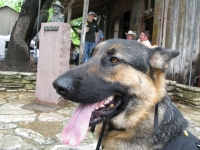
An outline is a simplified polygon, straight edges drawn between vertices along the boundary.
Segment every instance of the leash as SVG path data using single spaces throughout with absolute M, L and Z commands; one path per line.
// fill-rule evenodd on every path
M 155 108 L 154 121 L 154 125 L 153 130 L 155 134 L 158 134 L 159 133 L 158 118 L 158 103 L 157 103 Z M 104 121 L 102 127 L 100 135 L 98 141 L 96 148 L 96 150 L 99 150 L 103 137 L 103 136 L 107 123 L 108 122 Z M 94 133 L 96 125 L 95 127 L 95 125 L 91 127 L 90 131 Z
M 158 123 L 159 125 L 158 120 L 158 103 L 157 103 L 155 108 L 154 119 L 154 123 L 153 130 L 156 136 L 159 132 L 159 127 Z
M 99 150 L 103 137 L 103 136 L 107 123 L 108 122 L 104 121 L 103 124 L 100 135 L 98 141 L 97 145 L 96 150 Z
M 98 141 L 96 148 L 96 150 L 99 150 L 100 148 L 103 137 L 103 136 L 107 123 L 108 122 L 104 121 L 102 127 L 100 135 Z M 94 133 L 94 132 L 96 125 L 95 125 L 91 127 L 90 131 Z

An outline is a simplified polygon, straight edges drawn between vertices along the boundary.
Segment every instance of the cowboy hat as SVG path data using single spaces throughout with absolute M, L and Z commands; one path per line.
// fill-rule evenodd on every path
M 61 8 L 61 9 L 65 9 L 64 8 L 59 1 L 57 1 L 51 5 L 54 6 L 52 7 L 57 6 Z
M 127 34 L 125 31 L 126 36 L 129 35 L 133 35 L 136 39 L 137 34 L 136 36 L 136 32 L 135 34 L 134 32 L 129 30 Z

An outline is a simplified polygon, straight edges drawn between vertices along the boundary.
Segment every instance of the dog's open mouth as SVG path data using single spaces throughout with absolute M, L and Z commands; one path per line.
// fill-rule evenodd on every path
M 94 111 L 93 111 L 90 119 L 90 123 L 89 125 L 91 126 L 101 122 L 113 116 L 119 112 L 119 108 L 118 108 L 122 102 L 122 101 L 121 97 L 117 96 L 113 97 L 115 96 L 111 96 L 107 98 L 102 101 L 96 106 Z
M 85 137 L 88 130 L 89 125 L 94 125 L 114 116 L 115 115 L 122 111 L 121 102 L 122 104 L 122 98 L 119 96 L 111 96 L 99 102 L 91 104 L 80 104 L 76 109 L 72 117 L 64 129 L 62 136 L 63 141 L 64 143 L 69 145 L 74 146 L 78 145 Z

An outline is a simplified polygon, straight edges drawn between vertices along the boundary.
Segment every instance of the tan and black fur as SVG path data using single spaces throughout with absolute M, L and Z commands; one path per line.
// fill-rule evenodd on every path
M 110 114 L 101 118 L 101 119 L 96 122 L 91 120 L 90 125 L 98 124 L 106 120 L 109 124 L 107 127 L 103 137 L 102 146 L 104 150 L 150 150 L 161 149 L 182 133 L 182 132 L 187 126 L 187 122 L 176 107 L 172 103 L 166 92 L 165 82 L 165 71 L 168 67 L 171 60 L 180 53 L 176 50 L 168 50 L 160 47 L 148 48 L 136 41 L 123 40 L 117 39 L 112 39 L 101 43 L 95 47 L 93 57 L 88 62 L 71 69 L 56 79 L 53 84 L 58 93 L 66 99 L 80 103 L 94 103 L 102 100 L 111 95 L 115 95 L 115 99 L 120 102 L 120 106 Z M 158 135 L 153 132 L 155 108 L 156 104 L 158 104 L 159 120 L 158 125 L 159 123 Z

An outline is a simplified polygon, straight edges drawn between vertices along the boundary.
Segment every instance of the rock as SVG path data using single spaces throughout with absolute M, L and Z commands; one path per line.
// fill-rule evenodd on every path
M 0 148 L 4 150 L 38 150 L 36 147 L 31 144 L 26 142 L 19 137 L 20 136 L 16 136 L 8 135 L 0 134 Z
M 36 142 L 37 142 L 37 143 L 42 145 L 43 144 L 55 144 L 56 142 L 56 141 L 49 138 L 45 138 L 44 136 L 39 133 L 29 129 L 22 128 L 18 128 L 16 129 L 15 130 L 15 134 L 19 136 L 27 138 Z

